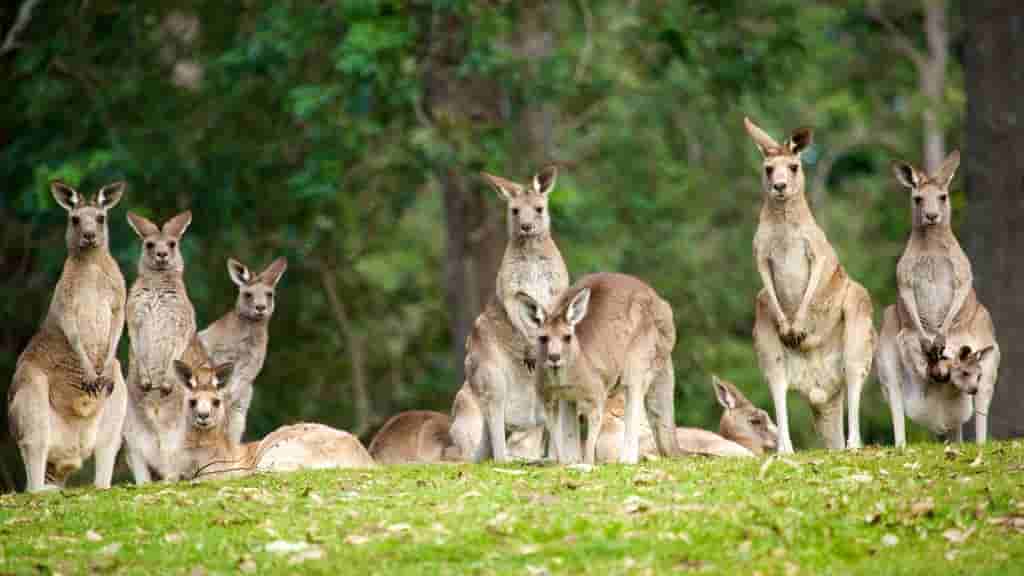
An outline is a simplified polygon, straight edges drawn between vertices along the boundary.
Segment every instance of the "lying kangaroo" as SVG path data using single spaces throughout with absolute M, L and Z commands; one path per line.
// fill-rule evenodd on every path
M 545 307 L 568 286 L 568 273 L 561 255 L 551 236 L 548 200 L 558 174 L 554 167 L 547 167 L 534 176 L 531 186 L 526 187 L 493 175 L 483 174 L 507 204 L 508 241 L 498 275 L 495 295 L 478 318 L 466 340 L 465 371 L 469 394 L 481 409 L 483 418 L 479 420 L 460 414 L 458 404 L 453 407 L 452 426 L 464 430 L 470 426 L 481 425 L 481 430 L 470 433 L 452 435 L 459 452 L 475 462 L 491 456 L 501 463 L 508 459 L 506 432 L 538 428 L 542 423 L 543 415 L 533 382 L 534 331 L 532 325 L 521 324 L 518 316 L 516 294 L 526 294 Z M 473 439 L 480 439 L 476 445 L 462 443 Z
M 439 412 L 417 410 L 402 412 L 395 415 L 386 422 L 373 438 L 368 449 L 375 462 L 382 464 L 417 463 L 440 462 L 446 459 L 446 449 L 451 453 L 451 441 L 449 436 L 450 420 L 449 416 Z
M 680 448 L 684 453 L 717 456 L 751 457 L 775 450 L 777 442 L 777 429 L 768 414 L 755 406 L 731 383 L 712 376 L 717 400 L 724 410 L 719 423 L 719 434 L 698 428 L 676 427 L 676 435 Z M 622 394 L 616 394 L 608 402 L 597 448 L 597 462 L 613 462 L 618 461 L 624 434 L 624 398 Z M 657 456 L 657 449 L 651 428 L 645 422 L 641 422 L 640 433 L 640 456 Z
M 671 354 L 676 338 L 671 307 L 649 286 L 637 278 L 623 274 L 599 273 L 585 276 L 559 297 L 549 309 L 526 294 L 519 294 L 521 319 L 538 333 L 538 367 L 535 382 L 545 408 L 545 426 L 554 456 L 559 462 L 571 461 L 563 449 L 567 443 L 559 425 L 564 419 L 570 402 L 575 403 L 575 418 L 586 417 L 587 426 L 583 452 L 584 462 L 592 464 L 596 458 L 596 448 L 608 398 L 620 388 L 625 392 L 624 436 L 621 462 L 636 463 L 639 457 L 640 403 L 643 398 L 659 452 L 671 456 L 680 455 L 674 424 L 674 372 Z
M 28 492 L 62 487 L 69 475 L 80 469 L 84 460 L 95 454 L 95 486 L 109 488 L 117 453 L 120 447 L 127 397 L 120 365 L 115 356 L 124 325 L 125 281 L 116 262 L 109 253 L 107 214 L 121 199 L 126 184 L 118 182 L 103 186 L 92 201 L 82 198 L 76 190 L 62 182 L 52 182 L 51 192 L 57 203 L 70 214 L 66 234 L 67 257 L 47 314 L 39 330 L 19 357 L 8 395 L 8 418 L 13 439 L 17 442 L 26 470 Z
M 953 233 L 950 222 L 949 186 L 955 175 L 960 159 L 959 152 L 954 150 L 933 175 L 926 175 L 908 163 L 894 163 L 895 177 L 912 193 L 912 232 L 897 268 L 898 301 L 885 310 L 877 352 L 876 369 L 891 410 L 896 446 L 905 446 L 904 413 L 936 433 L 947 435 L 958 441 L 962 438 L 962 425 L 975 413 L 976 441 L 983 444 L 987 437 L 987 415 L 998 374 L 1000 355 L 992 319 L 987 309 L 976 299 L 970 262 Z M 964 370 L 979 377 L 974 383 L 962 382 Z M 958 351 L 956 359 L 949 357 L 949 351 Z M 952 369 L 954 359 L 960 369 Z M 962 377 L 950 379 L 954 373 Z
M 187 211 L 172 218 L 161 227 L 141 216 L 128 212 L 129 223 L 142 241 L 137 277 L 131 287 L 127 302 L 127 323 L 130 342 L 128 380 L 129 406 L 124 432 L 127 449 L 127 460 L 136 482 L 140 484 L 150 481 L 155 476 L 164 479 L 173 477 L 175 455 L 179 452 L 185 434 L 181 426 L 181 391 L 177 384 L 172 362 L 181 357 L 190 346 L 197 346 L 195 314 L 183 280 L 184 264 L 180 249 L 180 241 L 191 221 L 191 212 Z
M 232 441 L 228 432 L 228 405 L 227 390 L 233 368 L 231 362 L 212 367 L 201 358 L 191 357 L 176 361 L 175 370 L 184 392 L 183 427 L 187 429 L 182 451 L 176 461 L 176 474 L 187 479 L 239 476 L 257 471 L 278 471 L 346 467 L 373 467 L 375 463 L 358 439 L 349 433 L 318 424 L 302 423 L 279 428 L 259 442 L 239 444 Z
M 274 311 L 276 286 L 287 267 L 287 260 L 283 257 L 274 260 L 260 275 L 254 275 L 241 263 L 233 259 L 228 260 L 229 276 L 239 289 L 236 307 L 199 333 L 199 337 L 214 363 L 219 364 L 231 362 L 234 366 L 229 387 L 230 407 L 228 411 L 228 432 L 234 443 L 240 442 L 245 429 L 246 417 L 253 396 L 253 382 L 260 372 L 264 363 L 269 337 L 268 323 Z
M 859 403 L 864 381 L 870 371 L 875 337 L 872 321 L 872 304 L 868 291 L 847 276 L 825 234 L 815 221 L 805 197 L 805 177 L 799 154 L 811 144 L 811 129 L 798 129 L 781 145 L 746 117 L 745 128 L 763 155 L 762 185 L 764 197 L 754 244 L 754 256 L 764 287 L 757 296 L 753 337 L 760 367 L 769 385 L 774 402 L 779 431 L 779 453 L 793 453 L 793 447 L 789 431 L 786 392 L 792 386 L 810 402 L 814 415 L 816 428 L 828 448 L 843 448 L 843 396 L 848 402 L 848 436 L 844 446 L 858 449 L 862 444 L 859 426 Z

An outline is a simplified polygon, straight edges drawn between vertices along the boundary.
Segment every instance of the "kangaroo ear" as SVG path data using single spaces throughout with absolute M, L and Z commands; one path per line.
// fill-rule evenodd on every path
M 545 167 L 533 177 L 533 186 L 536 193 L 542 196 L 548 195 L 554 187 L 558 171 L 556 165 L 550 165 Z
M 273 261 L 270 265 L 259 274 L 259 279 L 270 286 L 276 286 L 282 276 L 287 268 L 287 259 L 284 257 L 279 257 Z
M 109 210 L 115 206 L 121 199 L 126 186 L 125 181 L 118 181 L 109 184 L 101 188 L 97 194 L 96 201 L 97 205 L 105 210 Z
M 236 286 L 241 287 L 247 286 L 252 281 L 252 275 L 246 266 L 233 258 L 228 258 L 227 263 L 227 268 L 231 279 Z
M 806 127 L 802 127 L 795 130 L 786 142 L 786 149 L 792 154 L 797 155 L 810 146 L 813 140 L 813 129 Z
M 590 288 L 585 288 L 578 292 L 570 303 L 566 311 L 565 317 L 566 321 L 570 326 L 575 327 L 578 323 L 584 319 L 587 313 L 591 292 Z
M 59 205 L 69 212 L 75 209 L 81 201 L 79 193 L 72 187 L 60 181 L 55 180 L 50 183 L 51 194 Z
M 960 154 L 959 150 L 953 150 L 947 157 L 933 176 L 933 180 L 944 188 L 948 187 L 955 175 L 960 163 Z
M 521 186 L 509 180 L 482 171 L 481 174 L 499 194 L 502 199 L 506 202 L 522 194 L 523 191 Z
M 222 389 L 229 384 L 234 368 L 234 363 L 228 362 L 215 367 L 214 371 L 216 379 L 216 385 L 218 389 Z
M 736 408 L 737 404 L 737 401 L 731 390 L 727 387 L 717 375 L 712 375 L 712 384 L 714 388 L 716 396 L 718 402 L 724 409 L 729 410 Z
M 179 379 L 184 386 L 190 390 L 195 389 L 195 383 L 192 369 L 190 365 L 180 360 L 175 360 L 174 365 L 175 371 Z
M 192 212 L 189 210 L 175 216 L 168 221 L 163 226 L 163 232 L 173 238 L 180 239 L 186 231 L 192 220 Z
M 892 171 L 898 181 L 905 187 L 909 189 L 916 189 L 920 183 L 920 178 L 919 173 L 911 164 L 901 161 L 896 161 L 892 163 Z
M 543 307 L 533 298 L 530 295 L 519 291 L 516 295 L 520 310 L 520 317 L 526 325 L 528 325 L 535 329 L 541 328 L 546 320 L 546 313 Z
M 139 238 L 143 239 L 149 236 L 161 233 L 160 230 L 156 224 L 144 217 L 130 211 L 127 214 L 128 223 L 135 232 Z
M 770 151 L 774 151 L 780 149 L 779 144 L 762 129 L 747 117 L 744 117 L 744 125 L 748 134 L 758 147 L 763 156 L 767 156 Z

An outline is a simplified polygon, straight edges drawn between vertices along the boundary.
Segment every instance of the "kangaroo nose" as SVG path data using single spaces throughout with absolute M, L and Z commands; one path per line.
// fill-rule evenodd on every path
M 268 307 L 264 304 L 256 304 L 254 307 L 256 311 L 260 312 L 264 312 L 267 308 Z
M 928 213 L 927 212 L 926 217 L 929 222 L 934 222 L 938 221 L 939 217 L 939 214 L 935 213 Z
M 83 238 L 90 241 L 94 240 L 97 234 L 93 231 L 86 231 L 84 232 L 83 233 Z
M 168 257 L 168 252 L 164 251 L 159 251 L 155 253 L 155 255 L 159 260 L 166 260 Z
M 523 232 L 531 232 L 534 228 L 532 224 L 528 223 L 522 223 L 520 227 Z
M 787 188 L 787 184 L 784 182 L 779 182 L 772 185 L 773 189 L 777 192 L 783 192 Z
M 552 353 L 548 355 L 549 362 L 550 361 L 556 363 L 560 361 L 561 357 L 562 356 L 558 353 Z

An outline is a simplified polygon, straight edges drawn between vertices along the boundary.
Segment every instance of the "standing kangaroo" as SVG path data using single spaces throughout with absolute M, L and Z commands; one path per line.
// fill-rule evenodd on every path
M 466 382 L 459 394 L 472 401 L 454 403 L 452 417 L 453 439 L 462 455 L 473 461 L 479 461 L 491 456 L 499 463 L 508 460 L 506 433 L 540 427 L 543 414 L 533 381 L 535 331 L 533 326 L 521 323 L 517 308 L 517 296 L 523 293 L 545 307 L 568 287 L 568 272 L 559 250 L 551 237 L 548 199 L 558 174 L 554 167 L 547 167 L 534 176 L 531 186 L 526 187 L 490 174 L 483 174 L 507 204 L 508 242 L 498 274 L 496 292 L 476 321 L 466 340 L 465 374 Z M 463 414 L 460 407 L 478 405 L 484 418 Z M 480 439 L 474 446 L 471 441 Z
M 789 431 L 786 393 L 791 386 L 800 392 L 811 404 L 818 433 L 830 449 L 843 449 L 843 397 L 848 401 L 848 436 L 844 446 L 858 449 L 862 444 L 859 426 L 859 405 L 863 384 L 871 368 L 875 336 L 870 295 L 862 286 L 848 277 L 824 232 L 816 223 L 805 198 L 805 177 L 799 154 L 811 144 L 811 129 L 799 128 L 781 145 L 746 117 L 746 130 L 763 155 L 762 177 L 763 203 L 753 244 L 755 261 L 764 287 L 757 296 L 753 337 L 760 368 L 768 382 L 774 403 L 779 431 L 779 453 L 793 453 L 793 447 Z
M 175 461 L 175 476 L 189 479 L 205 479 L 243 475 L 257 471 L 278 471 L 346 467 L 374 467 L 375 463 L 358 439 L 349 433 L 320 424 L 302 423 L 279 428 L 259 442 L 240 444 L 232 441 L 228 432 L 228 388 L 233 365 L 229 362 L 213 366 L 204 355 L 189 354 L 174 363 L 177 379 L 183 391 L 182 427 L 185 431 L 182 450 Z
M 608 398 L 621 388 L 625 394 L 624 436 L 621 462 L 636 463 L 639 457 L 640 408 L 643 401 L 659 452 L 670 457 L 680 455 L 674 420 L 674 372 L 671 352 L 677 339 L 671 307 L 649 286 L 637 278 L 623 274 L 599 273 L 584 276 L 547 308 L 527 294 L 519 294 L 521 320 L 537 333 L 538 364 L 535 382 L 545 410 L 545 424 L 554 457 L 560 462 L 572 461 L 572 456 L 563 450 L 571 440 L 565 437 L 562 425 L 568 412 L 574 420 L 582 416 L 587 419 L 587 431 L 583 452 L 584 462 L 592 464 L 596 458 L 596 449 Z M 575 413 L 570 411 L 569 403 L 575 403 Z
M 227 260 L 229 276 L 239 289 L 236 307 L 199 333 L 199 338 L 215 364 L 232 363 L 234 368 L 228 390 L 230 405 L 227 414 L 228 434 L 234 443 L 240 442 L 245 429 L 246 417 L 253 396 L 253 382 L 260 372 L 264 363 L 269 339 L 268 325 L 275 308 L 275 289 L 287 267 L 287 260 L 283 257 L 274 260 L 260 275 L 253 275 L 246 266 L 233 259 Z
M 676 435 L 681 451 L 688 454 L 728 457 L 751 457 L 775 450 L 777 443 L 777 429 L 768 414 L 751 403 L 732 383 L 713 376 L 712 381 L 718 402 L 723 408 L 718 434 L 700 428 L 676 427 Z M 597 462 L 615 462 L 619 460 L 624 432 L 624 396 L 616 393 L 607 403 L 597 448 Z M 655 456 L 658 452 L 653 433 L 646 422 L 640 421 L 640 456 Z
M 127 302 L 127 323 L 130 346 L 128 378 L 129 407 L 124 432 L 127 448 L 127 459 L 136 482 L 140 484 L 150 481 L 154 474 L 161 479 L 174 478 L 174 458 L 181 448 L 185 433 L 181 426 L 182 392 L 176 381 L 173 363 L 182 356 L 190 345 L 197 347 L 195 314 L 183 280 L 184 264 L 180 249 L 180 241 L 191 221 L 191 212 L 186 211 L 173 217 L 160 228 L 145 218 L 129 211 L 128 221 L 143 243 L 138 266 L 138 275 L 131 287 Z
M 110 486 L 116 456 L 121 444 L 121 431 L 125 416 L 126 392 L 120 365 L 115 356 L 125 320 L 125 281 L 116 262 L 109 253 L 107 214 L 121 199 L 125 186 L 122 181 L 103 186 L 92 201 L 82 198 L 76 190 L 62 182 L 51 182 L 51 192 L 57 203 L 70 214 L 66 234 L 67 257 L 42 326 L 19 357 L 8 395 L 8 417 L 12 436 L 18 445 L 26 470 L 28 492 L 63 487 L 68 476 L 81 468 L 83 461 L 95 453 L 95 485 L 102 489 Z
M 908 163 L 898 162 L 893 165 L 895 176 L 911 193 L 912 232 L 897 266 L 898 301 L 885 310 L 877 353 L 876 369 L 891 410 L 896 446 L 905 446 L 905 414 L 937 433 L 947 435 L 959 442 L 962 438 L 962 425 L 975 413 L 976 441 L 983 444 L 987 437 L 987 415 L 998 374 L 1000 355 L 992 319 L 987 309 L 976 299 L 970 262 L 951 230 L 949 188 L 960 162 L 959 151 L 953 151 L 933 175 L 927 175 Z M 956 359 L 949 358 L 947 349 L 956 353 Z

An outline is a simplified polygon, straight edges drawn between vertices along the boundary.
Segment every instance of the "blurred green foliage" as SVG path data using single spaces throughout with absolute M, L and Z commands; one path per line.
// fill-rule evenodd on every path
M 640 275 L 673 304 L 680 338 L 676 350 L 678 421 L 713 428 L 718 421 L 708 374 L 732 378 L 757 404 L 769 405 L 751 347 L 752 301 L 760 286 L 750 247 L 760 202 L 757 152 L 741 127 L 746 113 L 778 136 L 801 124 L 816 128 L 816 145 L 805 155 L 812 206 L 850 274 L 874 295 L 876 319 L 894 298 L 894 268 L 909 229 L 907 199 L 888 173 L 891 158 L 921 159 L 921 101 L 914 64 L 894 50 L 862 1 L 745 0 L 624 2 L 587 0 L 546 5 L 502 1 L 252 0 L 233 6 L 208 2 L 39 2 L 15 50 L 0 63 L 5 96 L 0 104 L 0 259 L 3 324 L 0 346 L 0 391 L 7 386 L 19 353 L 45 312 L 62 261 L 64 216 L 49 196 L 47 180 L 60 177 L 90 193 L 116 177 L 129 180 L 128 192 L 112 221 L 112 251 L 131 282 L 139 247 L 122 214 L 131 209 L 161 221 L 189 207 L 196 215 L 185 241 L 188 287 L 203 326 L 230 308 L 236 296 L 224 266 L 229 255 L 259 269 L 281 253 L 290 259 L 271 328 L 271 347 L 250 414 L 250 434 L 258 436 L 283 423 L 306 418 L 349 428 L 353 423 L 353 362 L 362 361 L 374 419 L 414 406 L 447 411 L 458 385 L 445 300 L 445 212 L 438 172 L 449 167 L 468 175 L 482 168 L 523 181 L 533 168 L 514 133 L 527 109 L 546 109 L 549 147 L 539 155 L 564 164 L 552 201 L 553 227 L 573 277 L 603 269 Z M 423 116 L 431 51 L 442 41 L 457 44 L 453 81 L 479 80 L 501 95 L 487 102 L 465 94 Z M 950 147 L 957 143 L 965 102 L 960 62 L 953 57 L 940 113 Z M 876 384 L 867 386 L 862 426 L 867 442 L 891 442 L 889 418 Z M 916 3 L 899 4 L 898 23 L 913 43 L 924 44 Z M 513 42 L 526 23 L 541 27 L 550 49 L 531 53 Z M 804 404 L 792 399 L 797 446 L 815 444 Z M 327 295 L 328 274 L 337 286 L 343 320 Z M 361 360 L 350 354 L 354 341 L 366 347 Z M 2 22 L 8 28 L 16 13 L 5 7 Z M 958 188 L 954 206 L 965 204 Z

